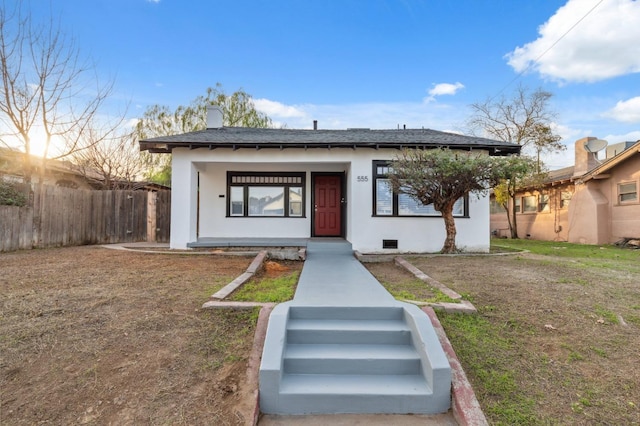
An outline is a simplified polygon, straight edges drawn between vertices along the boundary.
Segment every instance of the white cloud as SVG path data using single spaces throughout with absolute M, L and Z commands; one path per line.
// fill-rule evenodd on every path
M 156 4 L 160 3 L 161 0 L 147 0 L 147 2 Z
M 455 95 L 457 92 L 465 87 L 462 83 L 458 82 L 453 84 L 449 83 L 442 83 L 436 84 L 434 83 L 432 88 L 428 92 L 429 96 L 424 99 L 425 102 L 429 102 L 434 101 L 436 96 L 449 95 Z
M 581 129 L 575 129 L 568 126 L 557 123 L 552 123 L 551 126 L 552 130 L 561 137 L 562 144 L 565 145 L 566 149 L 562 151 L 550 153 L 541 153 L 541 160 L 549 170 L 554 170 L 574 165 L 575 161 L 575 150 L 574 152 L 575 141 L 586 136 L 592 136 L 590 131 Z
M 605 135 L 604 139 L 608 141 L 610 145 L 620 142 L 633 141 L 631 142 L 640 141 L 640 131 L 633 131 L 623 134 L 617 134 Z
M 298 107 L 285 105 L 279 102 L 261 98 L 262 99 L 255 99 L 253 100 L 255 108 L 261 112 L 266 114 L 272 118 L 282 118 L 301 117 L 305 117 L 305 113 Z
M 628 123 L 640 123 L 640 97 L 635 97 L 624 101 L 619 101 L 614 108 L 609 111 L 605 113 L 605 116 L 610 117 L 617 121 Z
M 289 128 L 306 129 L 313 129 L 313 120 L 318 120 L 318 129 L 333 129 L 360 128 L 383 129 L 410 128 L 430 128 L 435 130 L 454 129 L 460 129 L 466 118 L 467 111 L 466 105 L 454 107 L 442 104 L 417 102 L 389 103 L 363 103 L 336 105 L 328 105 L 308 104 L 289 106 L 276 101 L 264 99 L 253 100 L 257 109 L 265 113 L 272 119 L 275 126 L 285 125 Z
M 559 8 L 551 18 L 538 28 L 539 38 L 518 48 L 506 55 L 509 64 L 517 73 L 532 70 L 549 79 L 561 82 L 594 82 L 621 75 L 640 72 L 640 6 L 640 2 L 632 0 L 617 0 L 600 2 L 579 0 L 569 0 L 563 7 Z

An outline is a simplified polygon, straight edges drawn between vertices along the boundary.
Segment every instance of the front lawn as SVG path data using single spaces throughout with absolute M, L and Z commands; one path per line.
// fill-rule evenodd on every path
M 495 256 L 446 256 L 414 257 L 407 259 L 427 274 L 471 300 L 480 312 L 474 316 L 437 312 L 474 388 L 483 409 L 491 424 L 640 424 L 640 371 L 638 365 L 640 342 L 640 251 L 606 246 L 602 247 L 522 240 L 494 240 L 495 244 L 529 252 Z

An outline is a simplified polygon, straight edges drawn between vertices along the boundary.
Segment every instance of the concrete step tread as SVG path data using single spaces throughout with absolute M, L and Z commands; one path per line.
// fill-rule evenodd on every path
M 349 320 L 358 319 L 365 320 L 369 319 L 388 320 L 401 320 L 403 317 L 403 309 L 395 306 L 301 306 L 293 306 L 290 311 L 290 319 L 338 319 Z
M 395 396 L 399 395 L 414 396 L 418 395 L 425 396 L 432 394 L 432 390 L 422 375 L 415 374 L 399 375 L 345 375 L 323 374 L 283 374 L 281 383 L 280 394 L 315 395 L 384 395 Z
M 313 319 L 290 319 L 287 323 L 287 330 L 370 330 L 393 331 L 409 331 L 407 324 L 402 320 L 359 320 Z
M 362 360 L 379 359 L 412 360 L 419 359 L 419 355 L 413 346 L 409 345 L 359 344 L 287 344 L 284 356 L 287 359 L 329 359 Z

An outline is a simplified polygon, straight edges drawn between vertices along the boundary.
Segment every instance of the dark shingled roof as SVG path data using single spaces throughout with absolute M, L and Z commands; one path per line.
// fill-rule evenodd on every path
M 223 127 L 176 135 L 145 139 L 140 141 L 140 149 L 155 153 L 170 153 L 174 148 L 185 147 L 192 149 L 203 148 L 213 149 L 218 148 L 251 148 L 255 149 L 272 148 L 282 149 L 289 148 L 359 148 L 366 147 L 375 149 L 384 148 L 427 148 L 444 147 L 467 150 L 476 149 L 488 150 L 491 155 L 519 154 L 521 147 L 517 144 L 489 139 L 443 132 L 427 129 L 379 130 L 359 129 L 335 130 L 317 130 Z

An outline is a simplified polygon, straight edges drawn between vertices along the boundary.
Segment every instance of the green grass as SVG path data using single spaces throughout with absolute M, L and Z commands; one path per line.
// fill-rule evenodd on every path
M 275 303 L 281 303 L 292 299 L 294 295 L 299 275 L 298 271 L 282 275 L 278 277 L 274 278 L 265 277 L 247 282 L 242 287 L 232 294 L 230 300 L 237 301 L 248 301 L 264 303 L 272 302 Z
M 634 424 L 638 417 L 637 385 L 633 373 L 628 380 L 623 376 L 616 377 L 617 384 L 612 386 L 610 379 L 596 375 L 581 374 L 593 364 L 613 366 L 621 352 L 636 355 L 628 346 L 635 327 L 640 326 L 640 305 L 637 290 L 633 286 L 640 272 L 640 250 L 624 249 L 609 245 L 597 246 L 526 240 L 492 240 L 492 253 L 515 253 L 508 256 L 489 256 L 464 263 L 460 260 L 431 260 L 423 262 L 434 269 L 432 276 L 452 280 L 454 288 L 479 309 L 475 316 L 436 311 L 438 316 L 471 382 L 484 411 L 491 424 L 505 425 L 554 424 L 603 424 L 608 419 L 615 418 L 615 424 Z M 515 309 L 508 297 L 500 294 L 503 279 L 506 293 L 519 290 L 510 280 L 527 274 L 531 268 L 531 280 L 525 280 L 522 289 L 528 296 L 514 299 Z M 409 299 L 414 290 L 408 282 L 384 283 L 397 298 Z M 485 261 L 487 265 L 496 264 L 496 277 L 491 276 L 492 269 L 483 269 L 476 281 L 472 266 Z M 558 404 L 542 405 L 539 401 L 551 401 L 548 393 L 562 395 Z M 626 391 L 612 391 L 616 387 L 629 387 Z M 582 321 L 585 335 L 576 324 Z M 623 327 L 620 316 L 628 323 L 629 327 Z M 547 323 L 557 326 L 553 329 L 544 328 Z M 526 304 L 528 299 L 532 305 L 540 304 L 530 309 Z M 459 270 L 468 270 L 468 279 Z M 591 335 L 592 327 L 599 331 Z
M 611 245 L 593 245 L 575 244 L 563 242 L 542 241 L 522 239 L 513 240 L 509 239 L 491 239 L 491 249 L 527 250 L 535 254 L 572 258 L 591 259 L 598 259 L 592 266 L 596 266 L 599 263 L 607 266 L 611 265 L 605 260 L 640 261 L 640 250 L 633 250 L 621 248 Z
M 514 343 L 505 337 L 486 319 L 478 315 L 455 314 L 438 312 L 439 318 L 447 332 L 447 336 L 456 350 L 457 355 L 465 366 L 468 375 L 478 393 L 482 393 L 482 400 L 490 402 L 484 408 L 492 419 L 497 419 L 496 424 L 513 425 L 520 424 L 524 425 L 541 423 L 534 414 L 535 401 L 527 397 L 517 383 L 509 361 L 510 352 L 517 350 Z
M 599 305 L 596 305 L 594 308 L 595 313 L 605 321 L 605 323 L 613 324 L 617 324 L 619 323 L 617 315 L 614 312 L 610 311 Z
M 373 271 L 374 275 L 387 291 L 397 300 L 401 300 L 430 303 L 460 303 L 460 301 L 451 298 L 438 289 L 431 286 L 421 280 L 414 277 L 407 279 L 398 279 L 397 275 L 390 278 L 378 275 Z

